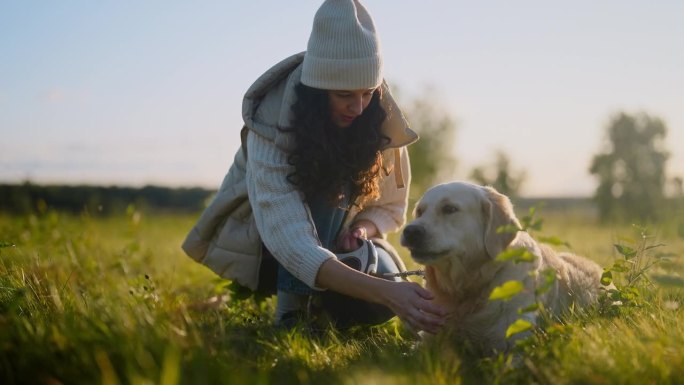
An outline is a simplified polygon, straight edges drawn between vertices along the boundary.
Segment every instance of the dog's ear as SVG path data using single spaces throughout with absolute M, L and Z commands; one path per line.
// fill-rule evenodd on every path
M 484 243 L 487 254 L 493 259 L 500 253 L 507 248 L 517 235 L 517 231 L 521 228 L 520 224 L 515 215 L 509 198 L 490 187 L 483 187 L 485 197 L 482 204 L 483 216 L 485 220 L 484 227 Z

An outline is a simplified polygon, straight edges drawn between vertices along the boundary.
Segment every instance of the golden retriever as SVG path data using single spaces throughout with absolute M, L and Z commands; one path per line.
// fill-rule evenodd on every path
M 518 334 L 507 340 L 505 333 L 510 324 L 521 318 L 536 325 L 537 312 L 518 312 L 536 303 L 541 305 L 553 315 L 560 315 L 572 306 L 582 307 L 595 303 L 600 295 L 602 268 L 592 261 L 569 253 L 556 253 L 550 247 L 539 244 L 525 231 L 501 231 L 506 228 L 521 229 L 509 199 L 492 188 L 461 182 L 454 182 L 435 186 L 428 190 L 415 206 L 414 219 L 402 231 L 401 244 L 410 250 L 412 258 L 418 263 L 426 266 L 425 272 L 426 286 L 435 296 L 435 301 L 450 312 L 444 331 L 458 338 L 467 340 L 489 353 L 508 350 L 515 339 L 523 337 L 526 333 Z M 523 290 L 509 300 L 488 300 L 493 289 L 509 281 L 523 282 Z M 513 248 L 524 248 L 535 257 L 529 262 L 500 261 L 495 258 L 502 252 Z M 537 295 L 534 290 L 544 284 L 544 270 L 554 269 L 556 278 L 546 292 Z

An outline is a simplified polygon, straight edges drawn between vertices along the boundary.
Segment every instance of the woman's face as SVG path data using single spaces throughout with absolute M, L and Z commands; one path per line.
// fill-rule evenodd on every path
M 377 88 L 370 89 L 350 90 L 332 90 L 328 91 L 330 104 L 330 110 L 332 122 L 336 125 L 343 128 L 350 126 L 355 119 L 362 114 L 365 109 L 369 104 L 372 98 L 373 94 Z

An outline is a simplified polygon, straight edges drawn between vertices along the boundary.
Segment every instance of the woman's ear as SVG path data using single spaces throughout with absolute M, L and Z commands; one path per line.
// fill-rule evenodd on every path
M 484 221 L 484 242 L 486 251 L 490 258 L 494 259 L 509 246 L 516 236 L 521 227 L 519 222 L 515 216 L 512 205 L 509 198 L 490 187 L 483 187 L 484 195 L 482 206 Z

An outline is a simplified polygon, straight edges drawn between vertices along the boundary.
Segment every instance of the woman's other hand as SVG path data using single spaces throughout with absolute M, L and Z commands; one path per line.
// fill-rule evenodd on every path
M 359 248 L 361 244 L 360 240 L 371 238 L 377 235 L 378 231 L 376 226 L 372 222 L 365 220 L 361 220 L 352 224 L 349 228 L 344 230 L 340 235 L 337 242 L 337 247 L 340 252 L 347 252 L 355 250 Z

